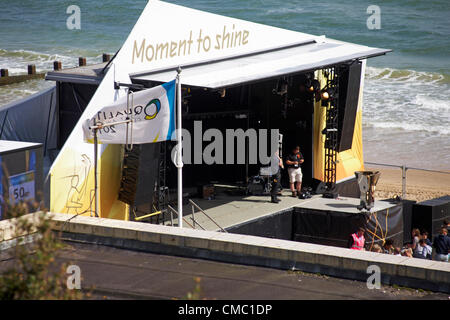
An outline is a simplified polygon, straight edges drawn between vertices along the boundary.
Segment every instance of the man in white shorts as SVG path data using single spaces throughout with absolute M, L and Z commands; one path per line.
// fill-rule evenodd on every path
M 304 158 L 300 152 L 300 146 L 295 146 L 292 150 L 291 154 L 288 155 L 286 159 L 286 164 L 288 169 L 288 173 L 290 181 L 290 188 L 292 192 L 292 196 L 295 197 L 301 193 L 302 177 L 302 171 L 300 165 L 304 162 Z

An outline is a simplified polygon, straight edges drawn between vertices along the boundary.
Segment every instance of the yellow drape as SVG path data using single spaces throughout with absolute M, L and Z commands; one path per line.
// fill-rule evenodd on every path
M 338 183 L 341 180 L 354 176 L 354 172 L 357 171 L 364 170 L 362 134 L 362 95 L 363 87 L 361 84 L 359 97 L 358 106 L 353 137 L 352 148 L 348 150 L 338 153 L 337 158 L 338 162 L 337 166 L 336 179 Z M 314 164 L 314 178 L 323 181 L 324 179 L 324 158 L 325 152 L 324 148 L 325 136 L 322 132 L 326 125 L 326 108 L 321 106 L 321 102 L 320 100 L 314 104 L 313 150 Z M 315 77 L 320 83 L 322 89 L 326 83 L 326 79 L 323 75 L 322 69 L 315 72 Z

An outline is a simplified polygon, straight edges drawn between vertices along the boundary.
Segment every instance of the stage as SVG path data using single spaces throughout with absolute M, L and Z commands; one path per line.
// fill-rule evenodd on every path
M 286 210 L 290 210 L 295 207 L 301 205 L 305 205 L 318 197 L 317 195 L 312 199 L 301 200 L 290 196 L 290 191 L 283 191 L 283 196 L 279 196 L 280 202 L 276 204 L 270 202 L 270 196 L 236 196 L 219 193 L 214 199 L 209 200 L 198 198 L 191 199 L 201 208 L 220 226 L 225 229 L 231 228 L 238 225 L 263 218 Z M 202 226 L 205 230 L 216 231 L 221 231 L 216 225 L 196 208 L 194 216 L 196 221 L 201 227 L 198 226 L 195 228 L 200 230 Z M 183 206 L 184 216 L 190 224 L 193 224 L 192 215 L 192 206 L 189 204 Z M 188 224 L 182 225 L 187 228 L 191 228 Z
M 370 246 L 375 243 L 382 244 L 384 240 L 390 238 L 394 240 L 396 246 L 401 246 L 403 242 L 402 204 L 376 200 L 374 206 L 370 212 L 357 210 L 360 200 L 356 198 L 340 197 L 336 199 L 324 198 L 320 195 L 314 195 L 309 199 L 301 199 L 290 197 L 290 190 L 284 190 L 278 204 L 270 203 L 270 196 L 232 196 L 220 193 L 213 200 L 197 199 L 192 199 L 212 220 L 195 208 L 194 218 L 196 223 L 195 228 L 213 231 L 220 231 L 222 227 L 228 232 L 297 241 L 346 247 L 349 236 L 361 226 L 366 228 L 366 243 Z M 186 223 L 182 226 L 190 229 L 194 224 L 191 203 L 183 206 L 184 217 L 191 226 Z

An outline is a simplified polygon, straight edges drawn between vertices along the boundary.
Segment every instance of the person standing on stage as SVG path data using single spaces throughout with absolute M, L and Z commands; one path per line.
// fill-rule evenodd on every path
M 302 171 L 300 166 L 304 161 L 303 155 L 301 154 L 299 146 L 295 146 L 292 150 L 291 154 L 288 155 L 286 159 L 286 164 L 288 168 L 288 172 L 290 183 L 290 188 L 292 192 L 292 196 L 295 197 L 301 194 L 302 176 Z M 297 184 L 295 187 L 295 182 Z
M 281 176 L 281 169 L 285 169 L 284 168 L 283 162 L 279 156 L 279 152 L 277 151 L 276 151 L 273 156 L 271 163 L 272 177 L 271 199 L 271 203 L 276 203 L 280 202 L 280 201 L 277 196 L 279 191 L 281 190 L 281 182 L 280 184 Z

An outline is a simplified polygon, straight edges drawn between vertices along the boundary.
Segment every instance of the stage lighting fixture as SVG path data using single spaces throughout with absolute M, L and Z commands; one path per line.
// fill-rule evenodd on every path
M 281 86 L 281 90 L 279 94 L 282 95 L 286 94 L 288 90 L 288 84 L 287 82 L 283 82 Z
M 339 130 L 335 128 L 331 128 L 325 127 L 321 132 L 321 134 L 325 135 L 329 132 L 335 132 Z
M 308 91 L 312 93 L 318 91 L 320 88 L 320 82 L 318 80 L 314 79 L 314 81 L 313 79 L 308 87 Z
M 329 100 L 333 100 L 333 99 L 337 98 L 337 93 L 336 93 L 334 88 L 329 88 L 325 90 L 324 90 L 321 92 L 322 106 L 327 106 Z
M 286 94 L 288 91 L 288 84 L 287 80 L 284 79 L 280 81 L 277 81 L 276 87 L 273 90 L 272 88 L 272 93 L 278 95 L 282 96 Z
M 311 79 L 307 78 L 309 79 L 306 79 L 305 83 L 305 87 L 308 88 L 310 87 L 312 82 L 311 83 Z
M 304 84 L 305 88 L 309 91 L 309 90 L 312 85 L 312 81 L 309 75 L 308 74 Z
M 314 79 L 312 82 L 312 84 L 315 90 L 316 91 L 320 89 L 320 82 L 318 80 Z

